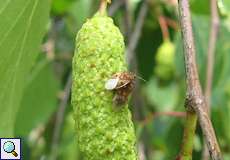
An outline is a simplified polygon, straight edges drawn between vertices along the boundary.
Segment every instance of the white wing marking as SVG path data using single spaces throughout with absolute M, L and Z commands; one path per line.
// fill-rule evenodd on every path
M 106 81 L 105 85 L 105 89 L 110 90 L 111 90 L 115 89 L 118 83 L 119 79 L 117 78 L 113 78 L 115 79 L 110 79 Z

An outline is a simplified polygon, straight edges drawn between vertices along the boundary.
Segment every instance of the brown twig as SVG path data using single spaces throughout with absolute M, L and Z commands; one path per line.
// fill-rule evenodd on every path
M 144 24 L 145 18 L 147 14 L 148 9 L 147 0 L 144 0 L 141 7 L 136 20 L 133 32 L 130 35 L 130 32 L 127 32 L 127 40 L 128 44 L 126 50 L 126 61 L 128 65 L 130 71 L 132 71 L 136 73 L 138 73 L 138 63 L 136 57 L 135 50 L 136 48 L 141 35 L 143 26 Z M 141 95 L 140 94 L 140 83 L 138 78 L 136 81 L 134 90 L 132 95 L 132 99 L 131 103 L 133 104 L 134 108 L 134 117 L 136 117 L 136 119 L 141 119 L 141 106 L 143 106 L 143 99 Z M 129 14 L 128 5 L 127 7 L 128 0 L 126 0 L 125 13 L 126 18 L 129 18 Z M 144 144 L 142 149 L 145 150 L 145 147 Z M 126 23 L 126 25 L 130 25 L 131 24 Z M 128 28 L 127 29 L 132 27 L 126 26 Z M 145 153 L 144 151 L 143 154 Z
M 177 22 L 174 20 L 170 18 L 166 17 L 164 17 L 165 20 L 168 26 L 172 28 L 177 31 L 178 29 L 179 31 L 179 26 Z
M 116 0 L 116 2 L 115 0 L 109 8 L 108 11 L 108 15 L 111 16 L 115 14 L 115 12 L 126 2 L 123 0 Z
M 124 16 L 125 36 L 127 40 L 127 42 L 128 44 L 131 37 L 129 36 L 131 36 L 132 24 L 132 17 L 131 13 L 130 8 L 129 0 L 123 0 L 124 2 Z
M 210 115 L 210 102 L 212 86 L 213 73 L 214 61 L 214 57 L 216 45 L 218 31 L 219 29 L 219 18 L 218 14 L 217 1 L 215 0 L 210 0 L 211 18 L 211 27 L 210 31 L 208 48 L 207 55 L 207 61 L 206 78 L 205 97 L 206 98 L 207 106 L 207 111 Z M 202 153 L 203 158 L 201 159 L 206 160 L 210 159 L 209 158 L 209 155 L 207 145 L 204 145 L 203 154 Z
M 128 44 L 126 50 L 126 59 L 128 66 L 129 70 L 135 73 L 138 73 L 138 66 L 135 51 L 136 48 L 142 32 L 142 29 L 144 24 L 145 18 L 147 14 L 148 9 L 147 0 L 144 0 L 141 7 L 137 17 L 133 32 L 128 37 Z M 143 99 L 141 95 L 140 94 L 140 80 L 138 79 L 136 79 L 135 86 L 134 90 L 132 94 L 132 98 L 131 103 L 133 104 L 134 108 L 134 117 L 137 119 L 141 119 L 141 106 L 143 106 Z
M 209 113 L 210 101 L 211 93 L 212 83 L 213 73 L 214 59 L 214 55 L 216 46 L 217 36 L 219 28 L 219 19 L 217 7 L 217 1 L 215 0 L 211 0 L 211 26 L 209 40 L 207 55 L 207 64 L 206 81 L 205 94 L 208 110 Z
M 187 112 L 188 113 L 193 113 L 195 112 L 198 117 L 199 121 L 205 140 L 206 140 L 209 152 L 213 160 L 222 160 L 222 156 L 220 150 L 215 134 L 211 121 L 208 114 L 206 110 L 206 103 L 201 89 L 196 62 L 195 54 L 196 54 L 193 36 L 192 28 L 191 17 L 189 9 L 189 5 L 188 0 L 179 0 L 179 18 L 181 27 L 182 35 L 184 50 L 185 66 L 186 72 L 186 76 L 187 92 L 185 104 Z M 183 143 L 186 143 L 186 136 L 184 132 L 184 136 Z M 197 118 L 193 118 L 193 122 L 195 119 Z M 189 127 L 191 126 L 185 126 L 186 127 L 184 128 Z
M 170 112 L 155 112 L 151 113 L 140 122 L 141 124 L 145 125 L 151 122 L 152 120 L 161 116 L 169 116 L 173 117 L 184 118 L 186 115 L 186 113 L 184 112 L 168 111 Z
M 139 157 L 138 155 L 139 158 L 137 159 L 141 160 L 145 160 L 146 158 L 145 153 L 144 149 L 145 150 L 144 144 L 141 142 L 139 142 L 138 147 L 138 153 Z
M 105 14 L 106 12 L 107 7 L 107 3 L 110 3 L 112 1 L 108 0 L 101 0 L 100 2 L 99 11 L 101 14 Z
M 42 46 L 42 50 L 45 54 L 46 53 L 48 61 L 49 60 L 53 60 L 55 57 L 54 47 L 55 45 L 55 40 L 52 38 L 48 39 L 48 41 Z
M 136 48 L 141 35 L 141 33 L 145 19 L 148 9 L 147 0 L 144 0 L 143 4 L 142 5 L 138 14 L 136 22 L 134 27 L 134 31 L 132 33 L 128 38 L 128 45 L 126 49 L 126 60 L 130 70 L 136 73 L 138 72 L 137 62 L 135 54 L 135 50 Z M 142 106 L 142 99 L 140 95 L 140 84 L 138 79 L 137 79 L 135 84 L 135 88 L 132 95 L 132 102 L 135 106 L 135 109 L 141 109 L 136 107 L 138 106 Z M 139 112 L 138 113 L 139 115 Z
M 169 32 L 166 20 L 161 14 L 158 18 L 158 21 L 162 32 L 163 38 L 164 41 L 169 40 L 170 36 L 169 38 Z
M 134 29 L 134 30 L 131 36 L 130 37 L 129 43 L 127 48 L 126 51 L 126 59 L 128 64 L 130 68 L 136 68 L 131 66 L 135 66 L 135 60 L 136 62 L 134 52 L 136 48 L 138 42 L 140 38 L 141 33 L 145 18 L 147 14 L 148 8 L 147 1 L 145 0 L 142 5 L 139 12 L 136 23 Z
M 72 75 L 71 73 L 68 77 L 64 90 L 64 94 L 60 102 L 56 116 L 56 118 L 54 126 L 52 141 L 51 152 L 51 158 L 52 160 L 56 160 L 57 158 L 57 152 L 60 136 L 60 134 L 64 118 L 65 111 L 67 107 L 68 101 L 70 96 L 72 81 Z

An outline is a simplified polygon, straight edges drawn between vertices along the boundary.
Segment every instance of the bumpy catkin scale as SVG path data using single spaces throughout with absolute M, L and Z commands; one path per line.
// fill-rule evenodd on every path
M 124 59 L 124 40 L 118 28 L 113 24 L 113 20 L 105 15 L 100 15 L 98 12 L 94 17 L 88 20 L 83 26 L 79 32 L 76 39 L 76 48 L 73 63 L 73 79 L 72 102 L 74 110 L 74 115 L 76 122 L 76 130 L 79 147 L 83 154 L 85 159 L 90 160 L 136 160 L 137 158 L 135 146 L 135 139 L 134 128 L 129 110 L 127 105 L 116 110 L 116 106 L 113 105 L 113 95 L 112 91 L 107 90 L 104 88 L 106 80 L 107 80 L 115 73 L 125 71 L 126 67 Z

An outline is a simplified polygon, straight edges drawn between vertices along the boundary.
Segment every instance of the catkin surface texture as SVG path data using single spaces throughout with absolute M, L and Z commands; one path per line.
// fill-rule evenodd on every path
M 92 18 L 90 19 L 83 25 L 76 38 L 76 48 L 73 63 L 73 78 L 72 101 L 74 112 L 74 116 L 76 123 L 76 130 L 79 147 L 84 156 L 85 159 L 92 160 L 136 160 L 135 137 L 133 124 L 131 120 L 131 115 L 127 105 L 117 110 L 113 104 L 113 92 L 109 91 L 104 88 L 105 82 L 115 73 L 123 71 L 126 71 L 126 66 L 124 58 L 124 51 L 125 49 L 123 37 L 117 27 L 113 24 L 113 20 L 108 17 L 97 14 Z

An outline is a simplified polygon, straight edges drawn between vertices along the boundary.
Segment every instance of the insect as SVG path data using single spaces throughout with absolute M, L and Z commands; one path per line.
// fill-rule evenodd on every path
M 128 101 L 128 97 L 132 91 L 134 87 L 135 78 L 137 77 L 134 73 L 128 72 L 119 72 L 121 73 L 117 73 L 112 76 L 111 79 L 107 80 L 105 84 L 105 88 L 108 90 L 113 90 L 115 93 L 115 95 L 113 99 L 113 103 L 117 106 L 120 106 L 124 104 Z

